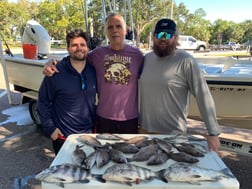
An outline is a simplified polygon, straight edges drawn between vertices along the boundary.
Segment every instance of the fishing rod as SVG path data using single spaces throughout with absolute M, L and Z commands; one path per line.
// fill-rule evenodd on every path
M 5 50 L 6 54 L 7 54 L 12 57 L 13 57 L 13 55 L 7 43 L 1 34 L 0 33 L 1 39 L 4 43 L 7 49 Z

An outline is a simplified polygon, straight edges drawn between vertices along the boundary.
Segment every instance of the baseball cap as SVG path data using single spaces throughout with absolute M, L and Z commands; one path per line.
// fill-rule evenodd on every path
M 159 20 L 156 25 L 155 28 L 154 33 L 164 32 L 168 32 L 172 34 L 174 34 L 176 31 L 176 25 L 174 21 L 170 19 L 166 18 L 162 18 L 164 19 Z

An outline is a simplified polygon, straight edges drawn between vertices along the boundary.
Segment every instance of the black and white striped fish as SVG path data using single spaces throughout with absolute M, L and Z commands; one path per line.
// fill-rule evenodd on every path
M 155 178 L 159 179 L 163 181 L 163 174 L 162 176 L 159 172 L 155 172 L 150 169 L 132 164 L 128 164 L 115 164 L 108 168 L 107 169 L 104 173 L 102 177 L 104 180 L 108 181 L 117 182 L 129 185 L 130 186 L 132 186 L 132 182 L 133 183 L 139 184 L 142 181 L 146 181 L 151 180 Z M 160 172 L 163 173 L 163 171 Z
M 91 175 L 90 170 L 84 168 L 73 164 L 65 163 L 66 164 L 55 165 L 48 168 L 42 171 L 35 176 L 36 179 L 44 182 L 57 184 L 59 186 L 64 188 L 64 184 L 69 183 L 87 183 L 92 179 L 102 182 L 106 182 L 102 179 L 102 175 L 98 175 L 92 174 Z

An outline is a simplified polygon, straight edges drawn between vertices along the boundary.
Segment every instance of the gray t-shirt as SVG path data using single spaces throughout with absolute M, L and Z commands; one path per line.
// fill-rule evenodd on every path
M 201 115 L 210 134 L 216 134 L 221 133 L 216 118 L 216 114 L 215 105 L 207 84 L 199 67 L 196 61 L 190 54 L 183 50 L 176 50 L 174 56 L 158 57 L 152 52 L 145 55 L 145 59 L 143 71 L 140 78 L 140 124 L 142 128 L 150 132 L 171 133 L 186 133 L 187 129 L 187 120 L 189 101 L 190 94 L 195 96 Z

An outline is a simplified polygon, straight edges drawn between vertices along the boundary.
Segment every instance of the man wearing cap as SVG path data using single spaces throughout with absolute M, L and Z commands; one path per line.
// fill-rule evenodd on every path
M 201 72 L 195 59 L 190 54 L 185 51 L 180 49 L 176 49 L 178 42 L 178 35 L 174 21 L 166 18 L 158 21 L 153 34 L 153 51 L 145 55 L 144 67 L 140 79 L 140 127 L 145 131 L 153 133 L 167 133 L 171 134 L 186 133 L 187 129 L 187 121 L 189 98 L 191 93 L 196 99 L 200 112 L 208 131 L 207 139 L 209 147 L 209 149 L 218 152 L 220 145 L 218 136 L 220 133 L 220 129 L 216 119 L 216 114 L 214 102 L 205 80 Z

